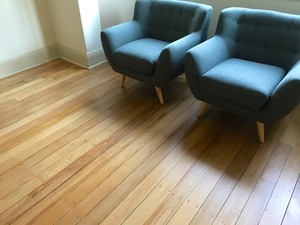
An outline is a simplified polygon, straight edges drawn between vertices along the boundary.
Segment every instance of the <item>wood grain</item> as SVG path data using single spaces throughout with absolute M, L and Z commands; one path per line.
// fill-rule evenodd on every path
M 71 224 L 128 224 L 132 225 L 151 224 L 298 224 L 300 220 L 300 147 L 299 143 L 300 127 L 300 107 L 281 120 L 271 124 L 266 124 L 265 144 L 260 144 L 257 138 L 255 123 L 211 106 L 201 117 L 197 118 L 197 110 L 202 103 L 193 98 L 183 75 L 163 87 L 164 93 L 164 106 L 159 103 L 154 89 L 135 80 L 128 78 L 124 87 L 120 87 L 121 75 L 114 73 L 107 63 L 90 70 L 84 69 L 65 61 L 58 59 L 0 80 L 0 224 L 54 224 L 58 225 Z

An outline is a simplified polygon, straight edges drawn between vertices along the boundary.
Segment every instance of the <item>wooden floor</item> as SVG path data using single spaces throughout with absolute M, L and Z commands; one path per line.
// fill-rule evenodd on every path
M 160 105 L 154 89 L 132 79 L 127 79 L 124 89 L 120 87 L 121 76 L 113 72 L 107 63 L 88 71 L 61 60 L 55 60 L 48 63 L 0 80 L 0 224 L 35 224 L 39 225 L 54 224 L 58 225 L 81 224 L 133 225 L 148 224 L 238 224 L 295 225 L 300 223 L 300 106 L 285 118 L 267 126 L 266 144 L 259 144 L 255 123 L 210 106 L 201 118 L 196 117 L 197 111 L 201 103 L 193 98 L 183 75 L 162 88 L 166 104 Z

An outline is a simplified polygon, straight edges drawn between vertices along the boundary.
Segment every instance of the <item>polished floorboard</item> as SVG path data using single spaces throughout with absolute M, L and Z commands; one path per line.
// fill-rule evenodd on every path
M 199 119 L 196 115 L 201 103 L 193 98 L 183 75 L 177 78 L 162 89 L 165 102 L 164 106 L 160 104 L 156 95 L 155 89 L 130 78 L 126 79 L 125 88 L 121 88 L 121 76 L 112 71 L 106 62 L 90 71 L 58 59 L 0 80 L 0 224 L 33 225 L 105 224 L 109 225 L 174 224 L 182 225 L 189 224 L 218 224 L 222 225 L 235 224 L 296 225 L 300 223 L 300 106 L 281 120 L 266 126 L 266 140 L 263 145 L 258 141 L 255 122 L 234 115 L 217 108 L 210 106 Z

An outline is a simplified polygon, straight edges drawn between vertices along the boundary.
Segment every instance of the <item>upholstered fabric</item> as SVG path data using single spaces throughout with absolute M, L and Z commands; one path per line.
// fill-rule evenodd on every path
M 208 94 L 239 105 L 251 108 L 256 110 L 261 108 L 268 100 L 276 87 L 285 76 L 285 72 L 282 68 L 235 58 L 231 58 L 224 61 L 214 67 L 206 73 L 201 76 L 199 80 L 200 90 Z
M 156 64 L 160 54 L 166 45 L 170 43 L 160 40 L 151 38 L 144 38 L 134 41 L 133 41 L 118 48 L 112 52 L 112 58 L 115 64 L 117 64 L 122 67 L 129 69 L 131 69 L 146 75 L 152 75 L 154 71 Z
M 202 4 L 184 1 L 170 0 L 137 0 L 135 4 L 134 16 L 132 21 L 108 28 L 101 32 L 101 38 L 104 51 L 108 60 L 114 71 L 133 78 L 155 87 L 160 87 L 167 83 L 184 72 L 184 56 L 187 50 L 206 40 L 211 15 L 212 7 Z
M 287 70 L 295 63 L 299 56 L 300 48 L 299 41 L 300 33 L 299 16 L 267 10 L 256 10 L 236 8 L 230 8 L 222 12 L 216 34 L 221 36 L 233 45 L 232 47 L 232 57 L 240 58 L 277 66 Z
M 217 27 L 216 34 L 210 39 L 196 46 L 187 52 L 185 59 L 186 76 L 190 88 L 194 96 L 198 99 L 253 120 L 263 122 L 270 122 L 281 118 L 289 113 L 298 103 L 300 99 L 300 16 L 266 10 L 239 8 L 234 7 L 223 10 L 220 15 Z
M 168 42 L 172 42 L 181 38 L 191 33 L 199 31 L 199 28 L 203 27 L 205 20 L 207 8 L 203 7 L 195 7 L 195 4 L 193 4 L 175 1 L 163 1 L 151 1 L 148 13 L 149 13 L 147 21 L 145 24 L 146 30 L 147 35 L 153 38 L 163 40 Z

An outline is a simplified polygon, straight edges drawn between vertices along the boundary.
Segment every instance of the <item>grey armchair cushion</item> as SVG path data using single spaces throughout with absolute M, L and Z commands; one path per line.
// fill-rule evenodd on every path
M 159 40 L 150 38 L 144 38 L 134 41 L 133 41 L 118 48 L 112 52 L 112 59 L 115 63 L 124 68 L 131 69 L 146 75 L 152 75 L 154 71 L 157 61 L 161 52 L 169 43 L 164 41 Z
M 220 15 L 215 36 L 208 40 L 196 46 L 187 52 L 185 59 L 186 76 L 190 88 L 194 96 L 198 99 L 220 107 L 224 109 L 256 121 L 264 122 L 270 122 L 281 118 L 289 113 L 292 109 L 296 107 L 300 99 L 300 16 L 272 11 L 266 10 L 239 8 L 234 7 L 223 10 Z M 255 72 L 259 69 L 259 73 Z
M 230 102 L 256 110 L 262 108 L 268 100 L 273 92 L 285 75 L 285 71 L 281 68 L 274 66 L 235 58 L 231 58 L 222 62 L 201 76 L 199 80 L 199 84 L 201 91 L 213 96 L 217 97 Z

